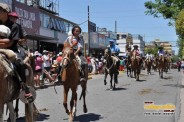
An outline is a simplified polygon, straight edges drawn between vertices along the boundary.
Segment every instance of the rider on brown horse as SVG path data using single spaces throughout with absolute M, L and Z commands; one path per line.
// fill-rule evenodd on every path
M 107 46 L 110 48 L 112 57 L 114 58 L 116 62 L 115 67 L 116 65 L 116 70 L 118 76 L 119 72 L 120 60 L 118 56 L 120 51 L 119 47 L 115 44 L 115 40 L 109 40 L 109 44 L 111 45 Z
M 26 95 L 25 96 L 29 102 L 32 102 L 33 100 L 32 94 L 30 93 L 29 89 L 25 83 L 26 79 L 25 72 L 25 64 L 23 62 L 22 56 L 20 54 L 19 50 L 17 46 L 17 44 L 20 38 L 21 33 L 21 29 L 19 25 L 16 23 L 15 23 L 9 19 L 8 15 L 10 12 L 11 11 L 9 6 L 8 5 L 4 3 L 0 3 L 0 12 L 1 10 L 0 19 L 0 24 L 3 25 L 7 26 L 11 31 L 10 36 L 6 37 L 2 37 L 1 35 L 0 44 L 0 48 L 2 48 L 6 49 L 6 50 L 5 54 L 10 54 L 11 52 L 11 55 L 14 55 L 18 58 L 15 58 L 13 62 L 12 62 L 14 66 L 15 70 L 16 78 L 19 82 L 23 90 L 25 90 Z M 8 57 L 7 55 L 5 56 Z
M 146 58 L 145 61 L 150 60 L 149 62 L 153 60 L 153 56 L 149 50 L 145 57 Z
M 84 81 L 88 80 L 87 79 L 86 80 L 84 74 L 83 70 L 83 66 L 88 62 L 86 62 L 84 56 L 83 58 L 81 50 L 82 48 L 81 41 L 82 41 L 80 37 L 79 36 L 80 32 L 81 34 L 81 28 L 79 26 L 75 26 L 72 28 L 72 32 L 68 37 L 65 42 L 68 42 L 72 48 L 73 48 L 75 52 L 74 54 L 78 63 L 79 71 L 80 71 L 80 75 L 81 79 L 80 77 L 80 82 Z M 62 72 L 63 71 L 63 67 L 61 65 L 61 68 L 59 72 Z
M 138 48 L 138 45 L 134 45 L 133 47 L 135 48 L 133 49 L 131 55 L 132 53 L 132 58 L 133 60 L 137 59 L 139 64 L 140 62 L 140 52 Z

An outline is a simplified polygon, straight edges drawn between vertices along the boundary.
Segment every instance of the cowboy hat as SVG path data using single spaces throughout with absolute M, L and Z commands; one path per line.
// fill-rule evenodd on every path
M 14 17 L 19 18 L 19 17 L 16 12 L 12 12 L 7 15 Z
M 109 39 L 109 42 L 113 42 L 114 44 L 115 40 L 111 39 L 110 41 Z
M 6 4 L 4 3 L 0 3 L 0 8 L 7 12 L 7 13 L 11 12 L 11 11 L 10 7 Z

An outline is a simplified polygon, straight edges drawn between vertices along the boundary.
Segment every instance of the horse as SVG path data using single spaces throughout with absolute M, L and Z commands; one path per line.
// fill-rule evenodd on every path
M 115 65 L 115 61 L 113 57 L 112 55 L 111 57 L 111 52 L 110 48 L 106 48 L 104 51 L 104 57 L 106 60 L 105 67 L 105 71 L 104 75 L 105 73 L 104 81 L 104 85 L 108 84 L 107 83 L 106 80 L 108 73 L 110 76 L 110 88 L 111 90 L 115 89 L 115 84 L 117 83 L 117 79 L 118 75 L 116 72 L 116 70 L 117 70 Z M 114 85 L 112 85 L 112 80 L 114 76 Z
M 152 67 L 155 73 L 157 71 L 158 65 L 158 58 L 155 57 L 152 62 Z
M 31 77 L 33 73 L 34 75 L 34 70 L 33 70 L 35 67 L 35 59 L 31 54 L 28 59 L 28 57 L 25 58 L 24 63 L 30 67 L 32 68 L 31 74 L 32 72 Z M 19 114 L 18 115 L 19 107 L 19 99 L 20 98 L 16 99 L 15 110 L 16 117 L 18 118 Z M 34 86 L 33 82 L 29 82 L 29 84 L 27 85 L 34 87 Z M 34 103 L 33 102 L 34 112 L 36 110 L 37 112 L 37 109 Z M 30 53 L 29 50 L 28 52 Z
M 172 61 L 170 56 L 167 56 L 166 59 L 166 67 L 165 71 L 167 74 L 168 70 L 172 69 L 171 68 L 171 63 Z
M 151 70 L 152 62 L 150 55 L 146 60 L 145 62 L 146 64 L 147 69 L 147 73 L 148 75 L 151 74 Z
M 86 113 L 87 111 L 86 103 L 85 99 L 86 93 L 87 82 L 88 74 L 88 67 L 85 66 L 85 68 L 83 72 L 86 79 L 86 81 L 80 82 L 79 65 L 74 54 L 74 50 L 67 41 L 66 43 L 65 41 L 64 45 L 63 54 L 63 58 L 61 64 L 61 65 L 63 68 L 61 74 L 62 82 L 63 80 L 64 96 L 63 105 L 67 114 L 69 115 L 69 121 L 73 121 L 75 116 L 76 116 L 77 97 L 77 87 L 80 83 L 81 84 L 82 90 L 80 97 L 80 100 L 82 96 L 83 98 L 83 112 Z M 71 88 L 72 94 L 72 96 L 70 102 L 70 112 L 67 106 L 67 99 L 68 93 Z
M 1 59 L 0 64 L 0 75 L 1 79 L 0 88 L 0 122 L 4 122 L 3 117 L 4 105 L 6 104 L 10 111 L 10 118 L 11 122 L 15 122 L 16 120 L 16 119 L 15 115 L 12 101 L 18 98 L 20 93 L 23 93 L 21 92 L 20 91 L 20 84 L 18 80 L 18 77 L 13 74 L 17 72 L 13 69 L 12 65 L 9 60 L 10 60 L 7 55 L 12 55 L 13 53 L 10 54 L 11 50 L 10 52 L 7 50 L 3 51 L 3 49 L 1 49 L 0 58 Z M 26 105 L 25 112 L 26 110 L 26 118 L 25 118 L 27 122 L 32 122 L 34 121 L 32 107 L 33 109 L 33 103 L 28 103 L 24 104 Z M 33 83 L 33 74 L 31 66 L 27 64 L 26 67 L 27 72 L 26 79 L 26 84 L 27 82 L 29 86 L 30 85 Z M 11 74 L 7 71 L 11 71 L 12 69 L 12 73 Z M 6 66 L 5 64 L 6 61 Z M 24 61 L 26 61 L 25 59 Z M 8 69 L 10 70 L 7 70 Z
M 131 60 L 131 56 L 129 54 L 126 61 L 127 75 L 128 77 L 132 77 L 132 69 Z
M 133 51 L 132 59 L 131 63 L 133 71 L 134 71 L 134 76 L 137 82 L 139 80 L 139 76 L 141 69 L 141 61 L 140 57 L 136 56 L 136 55 Z
M 158 59 L 158 69 L 160 78 L 163 78 L 163 72 L 165 68 L 165 65 L 166 61 L 163 55 L 160 55 Z

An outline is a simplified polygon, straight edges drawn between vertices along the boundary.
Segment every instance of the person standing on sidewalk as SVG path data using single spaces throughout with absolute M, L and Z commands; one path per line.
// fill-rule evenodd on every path
M 180 72 L 181 66 L 181 59 L 179 57 L 179 61 L 178 59 L 177 64 L 178 72 Z
M 184 58 L 181 62 L 181 67 L 183 70 L 183 75 L 184 73 Z

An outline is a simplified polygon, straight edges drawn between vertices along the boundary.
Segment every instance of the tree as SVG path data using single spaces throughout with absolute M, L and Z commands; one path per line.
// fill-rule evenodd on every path
M 145 49 L 145 53 L 148 53 L 149 52 L 155 56 L 156 56 L 158 52 L 158 48 L 156 47 L 154 48 L 147 48 Z
M 175 25 L 177 34 L 180 35 L 181 38 L 184 37 L 184 9 L 182 10 L 181 11 L 178 15 L 175 23 Z
M 147 9 L 147 11 L 145 13 L 148 15 L 153 15 L 155 17 L 163 17 L 164 19 L 168 19 L 172 21 L 174 20 L 174 21 L 176 20 L 179 13 L 183 8 L 184 4 L 184 0 L 155 0 L 155 2 L 150 1 L 146 2 L 145 1 L 145 6 Z
M 184 35 L 184 22 L 183 24 L 184 18 L 184 14 L 183 10 L 184 6 L 184 0 L 156 0 L 153 2 L 151 1 L 145 2 L 145 6 L 147 10 L 146 11 L 145 13 L 148 15 L 152 15 L 157 18 L 160 17 L 164 17 L 162 18 L 170 20 L 169 25 L 175 25 L 172 23 L 175 23 L 176 31 L 179 36 L 178 42 L 179 50 L 179 56 L 180 56 L 184 55 L 183 47 Z

